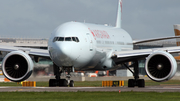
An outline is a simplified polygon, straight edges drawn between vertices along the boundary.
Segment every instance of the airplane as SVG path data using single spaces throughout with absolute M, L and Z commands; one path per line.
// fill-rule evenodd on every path
M 180 34 L 180 24 L 175 24 L 174 27 L 175 36 L 179 36 Z M 176 42 L 177 46 L 180 46 L 180 42 L 179 38 L 176 38 Z
M 67 22 L 59 26 L 52 32 L 50 37 L 48 41 L 48 50 L 30 48 L 14 47 L 0 46 L 0 51 L 10 52 L 3 58 L 2 67 L 3 75 L 10 80 L 14 82 L 19 82 L 28 79 L 32 73 L 33 68 L 33 64 L 32 57 L 37 63 L 40 57 L 52 59 L 55 79 L 49 79 L 49 87 L 66 86 L 74 87 L 74 81 L 70 79 L 70 72 L 73 72 L 75 70 L 79 71 L 98 70 L 106 70 L 117 69 L 121 65 L 123 65 L 133 73 L 134 79 L 128 79 L 128 87 L 134 87 L 136 86 L 141 87 L 145 87 L 145 83 L 144 79 L 139 79 L 139 73 L 138 60 L 145 59 L 146 61 L 145 66 L 145 70 L 149 78 L 155 81 L 159 82 L 166 81 L 170 79 L 174 76 L 177 69 L 177 64 L 174 58 L 170 53 L 176 53 L 180 52 L 180 47 L 169 47 L 137 50 L 133 50 L 133 44 L 135 44 L 153 41 L 160 40 L 168 39 L 179 38 L 179 36 L 175 36 L 156 38 L 142 40 L 138 40 L 134 41 L 129 34 L 125 30 L 121 28 L 122 10 L 122 0 L 119 0 L 118 5 L 118 9 L 116 25 L 115 27 L 103 25 L 94 24 L 77 22 Z M 61 79 L 61 74 L 63 71 L 67 71 L 67 79 Z M 133 72 L 126 63 L 132 62 L 134 70 Z
M 174 27 L 175 36 L 179 36 L 180 34 L 180 24 L 175 24 Z M 179 38 L 176 38 L 176 45 L 179 46 L 180 46 L 180 42 Z M 175 56 L 174 58 L 179 61 L 180 60 L 180 56 Z

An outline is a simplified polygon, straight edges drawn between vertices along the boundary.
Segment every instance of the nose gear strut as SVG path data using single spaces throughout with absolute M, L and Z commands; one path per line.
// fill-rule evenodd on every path
M 71 74 L 70 76 L 70 72 L 71 72 L 73 68 L 71 67 L 58 67 L 57 65 L 53 64 L 54 74 L 56 79 L 50 79 L 49 82 L 49 87 L 58 87 L 56 86 L 63 87 L 68 87 L 69 84 L 69 87 L 74 87 L 74 81 L 72 80 L 70 80 Z M 68 74 L 66 76 L 67 80 L 65 79 L 61 79 L 61 74 L 64 70 L 64 72 L 68 72 Z

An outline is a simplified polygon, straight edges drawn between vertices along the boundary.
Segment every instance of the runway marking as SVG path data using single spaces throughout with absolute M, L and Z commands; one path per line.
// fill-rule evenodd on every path
M 169 89 L 167 90 L 174 89 L 172 90 L 176 89 L 180 90 L 180 88 L 147 88 L 150 89 L 157 89 L 155 90 L 160 89 Z
M 49 91 L 53 91 L 57 92 L 55 91 L 65 92 L 74 91 L 72 92 L 76 91 L 74 92 L 79 91 L 120 91 L 118 90 L 125 91 L 150 91 L 163 92 L 167 92 L 180 91 L 180 86 L 163 86 L 165 87 L 159 86 L 160 87 L 155 86 L 157 87 L 148 87 L 142 88 L 134 87 L 136 88 L 120 87 L 0 87 L 0 92 L 8 91 L 13 92 L 19 91 L 20 92 L 26 92 L 30 91 L 34 92 L 32 91 L 37 92 Z
M 23 89 L 19 89 L 18 91 L 23 91 Z
M 97 88 L 104 88 L 102 87 L 33 87 L 36 88 L 44 88 L 42 89 L 46 88 L 44 89 L 49 88 L 58 89 L 56 88 L 61 89 L 68 89 L 66 88 L 71 89 L 84 89 Z

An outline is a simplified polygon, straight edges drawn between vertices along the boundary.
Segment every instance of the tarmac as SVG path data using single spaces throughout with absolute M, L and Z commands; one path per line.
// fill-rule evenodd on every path
M 180 92 L 180 86 L 147 86 L 149 87 L 142 88 L 134 87 L 136 88 L 120 87 L 0 87 L 0 92 L 76 92 L 80 91 L 85 92 L 92 92 L 96 91 L 107 92 L 126 92 L 130 91 L 139 92 Z
M 175 85 L 171 84 L 173 85 L 169 85 L 151 86 L 147 86 L 144 88 L 137 88 L 139 87 L 131 88 L 126 87 L 128 86 L 122 87 L 12 87 L 14 86 L 8 87 L 10 86 L 6 87 L 0 86 L 0 92 L 76 92 L 80 91 L 91 92 L 97 91 L 106 92 L 126 92 L 130 91 L 139 92 L 180 92 L 180 85 Z M 132 78 L 123 77 L 125 78 L 113 77 L 106 77 L 92 78 L 88 77 L 84 78 L 80 77 L 76 77 L 75 82 L 76 80 L 79 81 L 98 81 L 111 79 L 114 80 L 126 80 Z M 30 81 L 34 80 L 35 81 L 47 81 L 52 77 L 37 77 L 35 78 L 30 78 Z M 177 80 L 180 80 L 179 76 L 176 76 L 171 79 Z M 145 77 L 140 77 L 146 80 L 150 80 L 149 78 Z

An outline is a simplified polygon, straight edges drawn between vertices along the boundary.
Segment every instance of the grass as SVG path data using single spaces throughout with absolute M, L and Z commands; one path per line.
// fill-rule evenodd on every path
M 29 101 L 179 101 L 180 99 L 180 93 L 175 92 L 173 93 L 166 93 L 148 92 L 121 92 L 123 93 L 115 92 L 1 92 L 0 95 L 0 99 L 3 101 L 26 101 L 24 100 Z
M 102 81 L 83 81 L 85 82 L 79 81 L 75 81 L 75 87 L 101 87 L 102 85 Z M 150 80 L 146 80 L 148 81 L 145 81 L 146 86 L 153 86 L 168 85 L 180 85 L 180 81 L 178 80 L 172 80 L 164 82 L 155 82 Z M 21 86 L 21 85 L 14 82 L 10 82 L 4 83 L 5 82 L 0 82 L 0 86 Z M 38 87 L 48 87 L 49 83 L 47 82 L 37 82 L 36 85 Z M 128 81 L 125 81 L 125 85 L 126 87 L 128 83 L 126 82 Z

